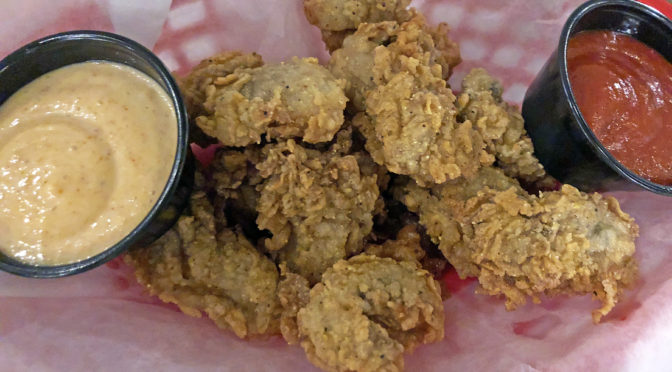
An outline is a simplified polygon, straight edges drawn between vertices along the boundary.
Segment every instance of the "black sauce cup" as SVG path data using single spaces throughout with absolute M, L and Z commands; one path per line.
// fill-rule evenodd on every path
M 98 266 L 114 258 L 134 245 L 146 245 L 157 239 L 173 225 L 187 204 L 194 182 L 194 160 L 188 145 L 189 128 L 186 110 L 177 85 L 171 74 L 157 57 L 150 51 L 136 42 L 116 34 L 94 31 L 72 31 L 49 36 L 24 46 L 0 61 L 0 104 L 22 87 L 43 74 L 67 65 L 89 61 L 108 61 L 124 64 L 139 70 L 153 79 L 166 91 L 172 102 L 177 122 L 177 134 L 176 153 L 169 178 L 157 202 L 139 225 L 120 241 L 94 256 L 74 263 L 56 266 L 36 266 L 19 261 L 0 252 L 0 269 L 10 273 L 26 277 L 41 278 L 63 277 L 83 272 Z
M 657 184 L 637 175 L 615 159 L 596 137 L 581 114 L 572 91 L 567 68 L 567 49 L 570 38 L 580 32 L 591 30 L 609 30 L 629 35 L 661 53 L 668 61 L 672 61 L 672 21 L 653 8 L 635 1 L 625 0 L 593 0 L 585 3 L 573 12 L 564 26 L 557 49 L 551 56 L 526 93 L 522 109 L 526 129 L 534 143 L 535 153 L 550 175 L 562 182 L 571 184 L 584 191 L 608 191 L 642 189 L 672 197 L 672 186 Z

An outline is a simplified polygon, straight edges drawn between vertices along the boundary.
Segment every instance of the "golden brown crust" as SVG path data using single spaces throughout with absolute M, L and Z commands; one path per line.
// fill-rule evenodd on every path
M 252 53 L 246 54 L 239 51 L 227 51 L 205 59 L 192 69 L 188 75 L 178 81 L 190 118 L 193 119 L 205 113 L 203 106 L 206 98 L 206 91 L 214 82 L 217 78 L 224 77 L 232 73 L 239 68 L 252 68 L 259 67 L 263 65 L 262 57 L 256 53 Z
M 204 133 L 194 122 L 197 116 L 205 114 L 205 110 L 203 106 L 206 96 L 206 91 L 211 84 L 218 78 L 227 76 L 239 68 L 251 68 L 258 67 L 263 65 L 263 61 L 260 55 L 253 53 L 246 54 L 239 51 L 228 51 L 213 56 L 203 60 L 185 77 L 175 77 L 181 91 L 190 121 L 190 142 L 194 142 L 204 147 L 217 142 L 216 140 Z
M 400 26 L 394 22 L 379 22 L 381 23 L 365 24 L 361 25 L 355 34 L 345 38 L 342 48 L 334 51 L 327 67 L 337 78 L 345 80 L 345 93 L 349 100 L 349 105 L 354 112 L 361 112 L 366 110 L 365 100 L 369 92 L 382 82 L 378 81 L 379 77 L 374 74 L 374 49 L 389 42 Z
M 566 184 L 559 192 L 544 193 L 538 197 L 526 193 L 516 182 L 496 168 L 483 168 L 474 180 L 449 183 L 427 190 L 411 184 L 397 194 L 411 210 L 419 213 L 420 220 L 446 257 L 462 277 L 475 276 L 479 278 L 479 292 L 494 295 L 505 294 L 507 309 L 513 309 L 524 304 L 528 296 L 538 303 L 540 295 L 577 294 L 592 294 L 602 302 L 602 307 L 592 313 L 596 322 L 613 308 L 623 290 L 634 283 L 637 271 L 634 255 L 635 247 L 634 240 L 638 233 L 638 227 L 632 218 L 621 211 L 615 199 L 594 194 L 585 194 Z
M 438 341 L 443 338 L 444 313 L 439 286 L 426 271 L 418 268 L 417 264 L 406 261 L 399 262 L 389 258 L 381 258 L 363 254 L 346 261 L 339 261 L 323 275 L 322 281 L 311 290 L 309 303 L 298 312 L 298 322 L 301 344 L 312 363 L 327 371 L 399 371 L 403 369 L 403 352 L 413 350 L 417 345 Z
M 329 51 L 340 48 L 343 38 L 352 33 L 363 23 L 375 23 L 385 21 L 403 22 L 409 19 L 411 12 L 407 9 L 411 0 L 304 0 L 304 9 L 306 17 L 310 23 L 316 26 L 322 31 L 323 39 Z
M 411 0 L 304 0 L 304 8 L 307 20 L 319 28 L 327 49 L 331 52 L 341 48 L 345 39 L 356 31 L 361 25 L 385 22 L 401 24 L 410 20 L 419 13 L 413 8 L 408 8 Z M 426 31 L 433 40 L 432 59 L 434 63 L 442 66 L 442 77 L 446 80 L 451 76 L 453 70 L 461 61 L 459 46 L 448 37 L 450 27 L 443 22 L 434 27 L 427 27 Z
M 436 40 L 442 45 L 448 45 L 448 40 L 436 36 L 435 31 L 427 27 L 422 16 L 415 14 L 410 20 L 400 25 L 394 22 L 385 22 L 374 24 L 362 24 L 354 34 L 346 38 L 342 48 L 333 53 L 329 68 L 337 76 L 346 80 L 346 91 L 355 110 L 366 110 L 353 118 L 353 123 L 366 138 L 366 148 L 377 163 L 383 164 L 392 172 L 410 176 L 422 184 L 440 183 L 461 177 L 472 177 L 479 167 L 493 161 L 484 151 L 485 146 L 479 133 L 471 127 L 471 122 L 458 123 L 454 96 L 444 80 L 444 68 L 437 62 L 445 57 L 437 48 Z
M 543 179 L 545 175 L 543 167 L 535 157 L 533 145 L 524 128 L 524 121 L 517 108 L 502 101 L 503 88 L 499 82 L 482 69 L 473 69 L 464 79 L 462 86 L 463 93 L 456 102 L 462 119 L 471 121 L 487 144 L 486 150 L 496 158 L 498 166 L 503 169 L 508 176 L 521 179 L 529 183 L 537 182 Z
M 396 240 L 388 240 L 379 245 L 371 244 L 366 247 L 364 253 L 380 257 L 385 257 L 394 259 L 398 261 L 406 261 L 420 263 L 425 257 L 425 252 L 420 243 L 421 238 L 417 230 L 415 225 L 407 225 L 398 232 Z
M 227 224 L 227 215 L 230 220 L 228 224 L 240 226 L 245 233 L 255 238 L 260 234 L 256 224 L 257 213 L 256 211 L 259 193 L 255 187 L 263 181 L 256 167 L 262 160 L 261 149 L 257 146 L 249 146 L 243 149 L 223 147 L 217 149 L 213 158 L 207 170 L 209 175 L 205 190 L 214 191 L 215 196 L 214 200 L 215 216 L 219 226 Z
M 267 140 L 274 138 L 290 138 L 301 137 L 305 142 L 316 143 L 330 141 L 343 123 L 343 113 L 347 100 L 343 92 L 344 82 L 334 78 L 330 72 L 318 64 L 315 58 L 299 59 L 295 58 L 290 61 L 278 64 L 246 69 L 238 69 L 226 76 L 215 79 L 205 90 L 204 114 L 196 118 L 196 124 L 207 134 L 218 139 L 226 146 L 243 146 L 261 142 L 261 136 L 265 135 Z
M 149 247 L 132 250 L 126 257 L 126 262 L 134 267 L 138 281 L 147 287 L 150 293 L 159 297 L 162 301 L 176 304 L 186 314 L 199 318 L 204 311 L 220 328 L 230 329 L 240 338 L 264 334 L 275 334 L 279 332 L 280 307 L 276 297 L 278 274 L 276 266 L 267 258 L 259 253 L 243 235 L 229 228 L 216 228 L 213 208 L 203 192 L 197 191 L 191 198 L 191 215 L 182 216 L 176 226 Z
M 282 274 L 282 278 L 278 286 L 278 298 L 283 309 L 280 324 L 280 329 L 284 339 L 291 345 L 299 344 L 300 338 L 297 321 L 297 317 L 298 311 L 309 303 L 310 297 L 310 287 L 308 282 L 304 277 L 287 271 L 285 265 L 280 265 Z
M 331 31 L 325 30 L 321 30 L 322 39 L 327 49 L 330 53 L 337 49 L 341 48 L 342 45 L 345 38 L 355 30 Z
M 450 28 L 448 24 L 444 23 L 440 23 L 434 27 L 428 27 L 428 31 L 432 38 L 435 46 L 432 55 L 433 62 L 442 66 L 442 77 L 444 80 L 448 80 L 452 74 L 454 68 L 462 62 L 459 45 L 449 37 Z
M 257 222 L 260 228 L 269 230 L 274 236 L 264 242 L 268 251 L 277 251 L 278 260 L 286 263 L 289 270 L 306 277 L 311 284 L 317 282 L 323 272 L 337 261 L 357 253 L 363 248 L 364 238 L 371 232 L 373 213 L 379 194 L 376 174 L 364 174 L 360 168 L 356 156 L 317 151 L 304 148 L 292 140 L 269 146 L 264 149 L 265 160 L 258 166 L 261 176 L 267 179 L 259 188 L 261 195 L 257 208 L 259 215 Z

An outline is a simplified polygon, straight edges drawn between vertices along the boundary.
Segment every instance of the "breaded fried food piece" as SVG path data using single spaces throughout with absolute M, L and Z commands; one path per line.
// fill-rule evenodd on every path
M 150 293 L 159 297 L 162 301 L 176 304 L 186 314 L 199 318 L 204 311 L 221 329 L 230 329 L 239 337 L 279 333 L 279 321 L 281 309 L 276 294 L 279 274 L 274 263 L 256 250 L 252 244 L 240 233 L 230 228 L 216 228 L 213 208 L 202 191 L 196 191 L 191 200 L 191 215 L 182 216 L 176 225 L 157 241 L 148 247 L 131 250 L 126 257 L 126 262 L 134 267 L 138 281 L 147 287 Z
M 431 57 L 433 62 L 442 66 L 442 78 L 447 81 L 452 75 L 454 68 L 462 62 L 461 55 L 458 43 L 449 38 L 450 26 L 447 24 L 442 22 L 434 27 L 427 27 L 427 31 L 432 37 L 434 44 L 434 49 Z
M 509 176 L 531 183 L 541 180 L 545 175 L 544 169 L 535 156 L 532 141 L 527 135 L 522 117 L 518 109 L 502 100 L 503 89 L 500 82 L 492 77 L 483 69 L 473 69 L 464 79 L 462 83 L 462 93 L 457 102 L 460 117 L 464 120 L 470 120 L 486 142 L 488 152 L 496 157 L 497 164 Z
M 389 74 L 398 72 L 398 68 L 389 65 L 395 61 L 374 61 L 375 50 L 380 48 L 384 50 L 401 37 L 401 41 L 392 53 L 402 56 L 426 58 L 427 64 L 431 66 L 432 72 L 443 80 L 447 80 L 452 75 L 452 69 L 461 62 L 459 46 L 448 38 L 449 26 L 442 24 L 435 28 L 426 25 L 422 15 L 412 12 L 412 16 L 407 21 L 401 22 L 390 21 L 373 23 L 364 23 L 359 26 L 357 31 L 344 39 L 340 48 L 333 51 L 328 67 L 335 76 L 346 80 L 346 94 L 352 107 L 351 111 L 357 112 L 366 110 L 365 100 L 369 91 L 386 82 Z M 385 63 L 377 67 L 375 72 L 376 64 L 381 62 Z M 407 23 L 407 26 L 399 26 Z
M 299 344 L 300 339 L 297 322 L 297 315 L 299 310 L 308 305 L 310 298 L 310 287 L 308 281 L 302 276 L 287 271 L 286 266 L 280 265 L 282 276 L 278 286 L 278 298 L 283 309 L 280 324 L 280 329 L 284 339 L 291 345 Z
M 281 331 L 286 341 L 290 344 L 298 344 L 299 340 L 298 327 L 296 318 L 299 310 L 308 305 L 310 288 L 308 281 L 301 276 L 287 271 L 285 266 L 281 264 L 281 280 L 278 286 L 278 297 L 283 308 L 281 320 Z M 371 256 L 392 258 L 397 261 L 406 261 L 418 264 L 425 257 L 425 253 L 420 244 L 420 238 L 415 225 L 407 225 L 399 231 L 396 240 L 387 240 L 381 244 L 370 244 L 366 246 L 364 253 Z
M 257 166 L 262 177 L 267 178 L 259 187 L 260 197 L 257 207 L 258 215 L 257 223 L 260 229 L 268 229 L 273 236 L 265 241 L 265 248 L 275 253 L 280 263 L 285 263 L 290 271 L 306 277 L 311 284 L 318 282 L 322 273 L 340 259 L 348 257 L 361 251 L 365 238 L 370 232 L 373 224 L 372 219 L 379 193 L 376 174 L 366 174 L 359 166 L 357 157 L 353 155 L 342 155 L 303 148 L 292 140 L 264 147 L 264 161 Z
M 406 22 L 418 14 L 414 8 L 407 9 L 411 0 L 304 0 L 304 8 L 307 20 L 319 28 L 328 50 L 332 52 L 342 47 L 345 38 L 352 34 L 363 24 L 370 24 L 388 21 L 398 24 Z M 448 36 L 450 29 L 444 22 L 435 27 L 426 27 L 426 32 L 432 37 L 435 47 L 433 53 L 433 61 L 441 65 L 444 80 L 451 76 L 453 68 L 461 62 L 461 58 L 458 44 L 451 40 Z
M 306 142 L 315 143 L 330 141 L 343 123 L 343 113 L 347 100 L 343 92 L 344 82 L 335 78 L 327 69 L 319 65 L 315 58 L 293 59 L 291 61 L 249 69 L 237 69 L 232 73 L 214 80 L 205 90 L 204 114 L 196 118 L 196 123 L 205 133 L 218 139 L 226 146 L 243 146 L 261 142 L 261 136 L 265 135 L 267 140 L 300 137 Z
M 224 77 L 232 73 L 239 68 L 255 68 L 263 65 L 262 57 L 256 53 L 252 53 L 246 54 L 239 51 L 227 51 L 205 59 L 195 66 L 189 74 L 183 78 L 178 78 L 178 83 L 188 111 L 190 118 L 194 119 L 199 116 L 205 114 L 203 104 L 206 99 L 206 92 L 214 83 L 216 79 Z
M 489 167 L 481 170 L 475 179 L 443 184 L 426 190 L 410 182 L 397 196 L 413 211 L 419 213 L 421 223 L 462 278 L 473 276 L 479 279 L 479 293 L 505 296 L 507 309 L 512 310 L 526 303 L 527 296 L 537 303 L 542 295 L 552 296 L 562 294 L 591 294 L 602 303 L 602 307 L 593 311 L 593 318 L 596 323 L 614 307 L 624 289 L 635 282 L 637 271 L 634 240 L 638 235 L 638 227 L 632 218 L 621 210 L 617 201 L 613 197 L 582 193 L 567 184 L 560 191 L 544 193 L 537 197 L 526 193 L 517 182 L 498 169 Z
M 195 123 L 196 117 L 203 115 L 205 112 L 203 105 L 208 87 L 212 85 L 215 79 L 229 75 L 238 68 L 251 68 L 258 67 L 263 65 L 263 61 L 260 55 L 253 53 L 247 54 L 237 51 L 224 52 L 201 61 L 186 77 L 175 77 L 178 84 L 184 100 L 190 122 L 190 136 L 189 141 L 194 142 L 203 147 L 216 143 L 217 140 L 205 134 Z
M 434 61 L 437 46 L 421 15 L 414 15 L 412 19 L 400 25 L 394 22 L 384 22 L 376 24 L 364 24 L 351 36 L 344 41 L 344 47 L 334 52 L 329 67 L 334 74 L 347 80 L 346 92 L 356 108 L 367 110 L 353 117 L 353 125 L 366 137 L 366 148 L 377 163 L 386 166 L 390 172 L 410 176 L 421 184 L 440 183 L 461 177 L 472 177 L 483 164 L 489 164 L 493 159 L 484 152 L 485 143 L 469 121 L 458 124 L 455 97 L 442 76 L 442 66 Z
M 213 190 L 216 195 L 214 202 L 216 220 L 226 222 L 228 218 L 229 224 L 240 226 L 246 235 L 256 240 L 260 233 L 256 224 L 257 213 L 256 211 L 259 194 L 256 187 L 263 180 L 255 166 L 262 161 L 261 147 L 255 145 L 251 145 L 242 149 L 236 148 L 224 147 L 217 149 L 208 170 L 210 176 L 208 180 L 208 190 Z
M 419 263 L 422 268 L 432 274 L 434 278 L 441 278 L 448 262 L 434 246 L 428 247 L 428 244 L 432 244 L 428 236 L 422 236 L 420 230 L 423 228 L 416 223 L 411 223 L 398 230 L 395 240 L 390 239 L 386 240 L 379 244 L 369 244 L 365 249 L 364 253 L 381 257 L 388 257 L 400 261 L 407 261 Z M 448 296 L 448 293 L 443 294 Z
M 375 23 L 385 21 L 392 21 L 403 22 L 409 20 L 412 13 L 407 9 L 410 4 L 410 0 L 304 0 L 304 9 L 306 17 L 310 23 L 316 26 L 320 29 L 327 48 L 330 51 L 340 48 L 343 38 L 352 33 L 363 23 Z
M 335 77 L 345 80 L 345 93 L 349 101 L 348 105 L 353 113 L 366 111 L 366 98 L 369 92 L 381 83 L 379 74 L 374 74 L 374 50 L 381 45 L 389 44 L 399 26 L 396 22 L 379 22 L 381 23 L 364 24 L 360 26 L 358 32 L 344 39 L 342 48 L 334 51 L 327 66 Z
M 421 262 L 426 254 L 420 243 L 421 238 L 414 225 L 407 225 L 400 229 L 395 240 L 388 240 L 379 245 L 375 244 L 368 244 L 364 253 L 380 257 L 386 257 L 394 259 L 398 261 Z
M 357 160 L 358 165 L 362 174 L 369 175 L 376 174 L 376 182 L 380 193 L 384 192 L 388 187 L 391 177 L 387 169 L 383 166 L 376 163 L 365 149 L 362 136 L 352 126 L 351 121 L 347 121 L 336 135 L 334 140 L 330 143 L 328 148 L 324 150 L 330 153 L 343 156 L 348 155 L 354 156 Z M 383 196 L 379 195 L 374 213 L 376 215 L 383 213 L 385 208 Z
M 257 146 L 249 146 L 243 149 L 222 147 L 216 150 L 215 154 L 209 168 L 212 173 L 212 183 L 211 187 L 216 191 L 218 195 L 229 198 L 238 198 L 241 191 L 241 187 L 250 186 L 254 187 L 263 180 L 255 166 L 263 161 L 261 148 Z
M 429 273 L 419 268 L 415 263 L 361 254 L 346 261 L 339 261 L 323 275 L 322 281 L 310 291 L 310 300 L 307 305 L 298 311 L 297 322 L 299 329 L 300 343 L 312 363 L 327 371 L 403 371 L 403 353 L 412 351 L 416 346 L 441 340 L 444 335 L 444 313 L 439 286 Z

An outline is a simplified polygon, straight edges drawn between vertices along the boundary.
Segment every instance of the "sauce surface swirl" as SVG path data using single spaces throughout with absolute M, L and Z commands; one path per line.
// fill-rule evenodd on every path
M 128 66 L 107 62 L 86 62 L 67 66 L 47 73 L 23 87 L 0 106 L 0 251 L 23 262 L 41 265 L 55 265 L 71 263 L 96 255 L 121 240 L 141 222 L 157 201 L 169 177 L 177 148 L 177 123 L 172 102 L 166 92 L 151 78 Z

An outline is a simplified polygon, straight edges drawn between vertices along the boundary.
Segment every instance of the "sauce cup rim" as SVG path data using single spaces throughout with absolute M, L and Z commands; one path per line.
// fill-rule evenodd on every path
M 672 185 L 664 185 L 653 182 L 640 176 L 620 163 L 602 144 L 597 138 L 581 113 L 572 90 L 567 65 L 567 52 L 569 41 L 575 30 L 579 21 L 587 14 L 598 8 L 612 6 L 620 6 L 639 13 L 644 14 L 663 25 L 672 32 L 672 21 L 655 8 L 637 1 L 627 0 L 590 0 L 581 5 L 570 15 L 563 28 L 559 42 L 557 58 L 563 91 L 569 102 L 570 110 L 582 133 L 586 138 L 599 158 L 622 177 L 644 189 L 661 195 L 672 196 Z M 652 46 L 648 46 L 655 50 Z
M 92 30 L 75 30 L 50 35 L 34 41 L 19 48 L 0 61 L 0 77 L 9 66 L 29 57 L 39 49 L 56 42 L 66 41 L 97 41 L 115 44 L 129 50 L 134 56 L 147 62 L 160 78 L 160 82 L 165 84 L 165 90 L 171 100 L 177 121 L 177 136 L 176 151 L 170 174 L 160 195 L 153 207 L 138 225 L 121 240 L 95 255 L 85 259 L 71 263 L 51 266 L 28 264 L 7 256 L 8 259 L 0 260 L 0 270 L 20 276 L 35 278 L 53 278 L 69 276 L 93 269 L 115 258 L 139 241 L 146 230 L 164 207 L 169 204 L 177 188 L 188 158 L 188 147 L 189 129 L 187 113 L 178 85 L 170 72 L 157 56 L 148 49 L 137 42 L 128 38 L 114 33 Z M 97 59 L 93 57 L 87 61 L 105 61 L 104 57 Z M 110 61 L 118 63 L 125 63 L 120 61 Z

